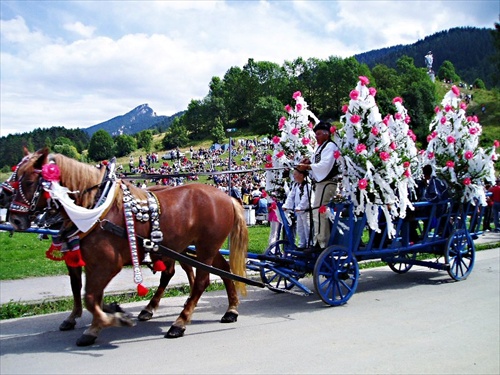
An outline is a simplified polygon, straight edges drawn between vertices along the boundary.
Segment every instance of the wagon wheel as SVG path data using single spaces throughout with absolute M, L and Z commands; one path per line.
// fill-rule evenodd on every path
M 270 289 L 278 293 L 282 293 L 286 290 L 292 289 L 294 285 L 288 278 L 281 275 L 272 270 L 268 269 L 262 266 L 260 270 L 261 279 L 265 284 L 269 284 L 272 288 Z M 290 242 L 286 240 L 280 240 L 271 244 L 265 251 L 264 255 L 269 256 L 281 258 L 287 258 L 289 257 L 286 251 L 294 248 L 294 246 L 290 244 Z M 293 277 L 292 273 L 289 277 Z
M 407 272 L 411 269 L 413 265 L 408 263 L 404 262 L 404 259 L 410 260 L 414 260 L 416 257 L 416 252 L 412 252 L 410 253 L 405 253 L 399 256 L 398 258 L 402 258 L 403 260 L 402 262 L 389 262 L 387 263 L 390 269 L 394 272 L 398 274 L 403 274 Z
M 466 229 L 457 229 L 452 233 L 447 242 L 445 250 L 445 261 L 449 266 L 448 273 L 453 279 L 458 281 L 466 279 L 471 272 L 473 268 L 475 260 L 475 245 L 470 235 Z
M 330 246 L 321 253 L 316 262 L 313 275 L 315 288 L 324 303 L 333 306 L 338 306 L 346 303 L 354 293 L 357 287 L 359 276 L 359 269 L 357 261 L 354 257 L 348 255 L 348 250 L 343 247 L 337 246 Z

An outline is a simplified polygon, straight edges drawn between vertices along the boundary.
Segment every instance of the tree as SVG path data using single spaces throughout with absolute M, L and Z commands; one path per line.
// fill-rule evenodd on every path
M 88 155 L 90 159 L 96 161 L 100 161 L 105 160 L 111 158 L 114 154 L 114 142 L 110 134 L 104 130 L 101 129 L 94 133 L 90 141 L 88 151 Z
M 449 61 L 445 60 L 442 64 L 438 71 L 438 77 L 440 80 L 444 80 L 453 82 L 457 82 L 460 81 L 460 77 L 456 74 L 454 65 Z
M 217 143 L 223 143 L 225 135 L 224 128 L 224 126 L 222 122 L 218 117 L 215 121 L 215 124 L 211 130 L 211 136 L 214 142 Z
M 76 160 L 80 160 L 80 155 L 74 145 L 64 144 L 55 144 L 53 148 L 54 152 L 67 156 Z
M 137 147 L 139 148 L 143 148 L 146 152 L 150 152 L 151 150 L 152 145 L 153 141 L 153 132 L 150 130 L 142 130 L 144 131 L 140 131 L 137 135 Z
M 129 154 L 137 149 L 137 142 L 135 138 L 129 135 L 123 134 L 122 135 L 118 135 L 115 139 L 115 143 L 116 155 L 118 157 L 129 155 Z
M 259 134 L 276 134 L 278 122 L 284 111 L 284 104 L 275 97 L 273 96 L 266 96 L 258 99 L 250 119 L 251 126 L 251 130 Z
M 481 79 L 477 78 L 474 82 L 474 87 L 475 87 L 479 89 L 486 89 L 485 83 Z
M 165 150 L 185 146 L 189 142 L 188 133 L 186 127 L 184 126 L 179 118 L 176 118 L 165 134 L 162 141 L 162 145 Z

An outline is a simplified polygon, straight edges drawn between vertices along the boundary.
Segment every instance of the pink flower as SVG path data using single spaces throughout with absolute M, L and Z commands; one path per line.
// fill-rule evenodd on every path
M 433 131 L 431 134 L 432 138 L 436 138 L 438 135 L 437 131 Z
M 397 145 L 393 142 L 390 144 L 390 148 L 393 150 L 396 150 L 397 149 Z
M 367 77 L 363 76 L 359 76 L 359 79 L 361 83 L 361 85 L 365 86 L 369 84 L 369 79 Z
M 337 129 L 335 126 L 331 126 L 330 128 L 330 132 L 331 134 L 335 134 L 335 133 Z
M 302 96 L 300 91 L 297 91 L 293 93 L 292 97 L 293 99 L 297 99 L 297 98 Z
M 444 117 L 441 117 L 440 122 L 441 124 L 445 124 L 447 120 L 446 121 L 446 117 L 442 116 Z
M 456 139 L 452 136 L 448 136 L 447 139 L 446 138 L 448 144 L 452 144 L 456 142 Z
M 451 105 L 447 104 L 444 108 L 445 112 L 450 112 L 453 108 Z
M 355 150 L 357 154 L 359 154 L 366 150 L 366 145 L 362 144 L 359 144 L 357 145 Z
M 432 152 L 428 152 L 427 154 L 427 158 L 431 160 L 434 158 L 434 153 Z
M 467 116 L 466 120 L 468 121 L 466 122 L 472 122 L 473 120 L 472 116 Z
M 402 101 L 404 100 L 400 97 L 395 97 L 394 99 L 393 97 L 392 103 L 395 104 L 399 102 L 400 103 L 404 102 Z
M 390 159 L 390 154 L 388 152 L 382 151 L 384 152 L 380 152 L 379 156 L 382 161 L 386 161 Z
M 297 103 L 295 109 L 296 107 L 296 111 L 299 112 L 302 110 L 302 105 L 301 103 Z
M 403 163 L 403 167 L 406 168 L 408 168 L 410 166 L 410 162 L 406 161 Z
M 284 155 L 285 154 L 284 151 L 280 150 L 282 151 L 279 151 L 276 155 L 277 158 L 282 158 Z
M 500 142 L 498 140 L 494 140 L 493 145 L 496 149 L 498 147 L 500 146 Z
M 450 160 L 446 162 L 446 166 L 449 168 L 454 168 L 455 164 L 453 161 Z
M 320 214 L 323 214 L 327 212 L 327 207 L 325 205 L 321 205 L 323 206 L 320 206 L 318 211 L 319 211 Z
M 369 94 L 374 97 L 376 96 L 377 90 L 375 88 L 371 87 L 369 89 Z
M 460 91 L 454 84 L 451 89 L 453 93 L 457 96 L 461 95 L 460 94 Z
M 58 165 L 53 163 L 47 163 L 49 164 L 44 164 L 42 167 L 42 175 L 43 179 L 50 182 L 55 181 L 60 181 L 60 177 L 61 173 Z
M 377 136 L 379 133 L 378 127 L 377 129 L 374 125 L 371 129 L 371 134 L 374 134 L 372 135 Z
M 344 114 L 347 113 L 348 109 L 348 106 L 344 104 L 342 107 L 342 111 Z
M 352 100 L 357 100 L 359 96 L 359 92 L 356 90 L 352 90 L 349 95 Z
M 408 169 L 407 168 L 404 172 L 404 176 L 408 178 L 411 176 L 411 171 Z
M 281 127 L 285 124 L 286 120 L 286 117 L 282 116 L 279 120 L 279 124 Z
M 408 136 L 414 141 L 416 141 L 416 136 L 414 132 L 410 129 L 409 129 L 407 133 Z
M 402 115 L 398 112 L 397 114 L 396 112 L 394 116 L 396 120 L 400 120 L 402 117 Z
M 383 122 L 387 127 L 390 120 L 390 115 L 386 115 L 383 120 Z
M 432 136 L 430 135 L 429 134 L 426 138 L 428 143 L 429 142 L 432 140 Z
M 478 128 L 474 127 L 472 127 L 469 129 L 469 133 L 472 135 L 476 135 L 474 134 L 478 133 Z
M 335 150 L 337 151 L 334 151 L 334 158 L 336 159 L 340 158 L 341 154 L 339 150 Z
M 302 144 L 305 146 L 309 144 L 310 143 L 310 139 L 306 137 L 302 138 Z
M 290 113 L 292 110 L 292 108 L 288 103 L 284 108 L 287 113 Z
M 266 154 L 265 159 L 267 162 L 271 162 L 272 160 L 272 156 L 270 154 Z
M 313 129 L 314 126 L 313 126 L 312 122 L 309 122 L 308 125 L 309 129 Z
M 463 183 L 466 187 L 467 186 L 471 184 L 471 179 L 468 177 L 467 177 L 463 179 Z
M 411 122 L 411 117 L 407 115 L 404 120 L 405 123 L 408 124 Z
M 477 116 L 476 115 L 472 116 L 473 123 L 474 122 L 478 122 L 479 121 Z
M 279 136 L 275 136 L 272 138 L 272 142 L 275 144 L 279 144 L 281 140 Z
M 368 184 L 367 180 L 365 179 L 360 179 L 358 182 L 358 188 L 361 190 L 367 189 L 366 188 Z
M 294 128 L 291 130 L 291 134 L 293 135 L 297 135 L 299 133 L 299 129 L 298 128 Z
M 266 163 L 265 166 L 265 168 L 273 168 L 273 164 L 271 163 Z
M 468 160 L 472 159 L 474 155 L 472 151 L 469 150 L 465 152 L 464 155 L 465 159 Z
M 462 102 L 460 104 L 460 108 L 465 111 L 467 108 L 467 107 L 466 103 Z
M 434 112 L 437 114 L 440 110 L 439 106 L 437 106 L 434 108 Z
M 358 123 L 360 120 L 360 116 L 358 115 L 353 115 L 350 117 L 350 121 L 354 124 Z

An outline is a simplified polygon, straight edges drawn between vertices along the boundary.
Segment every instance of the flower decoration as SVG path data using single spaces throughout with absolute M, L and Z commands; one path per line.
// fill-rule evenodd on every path
M 387 116 L 383 119 L 376 104 L 374 96 L 375 91 L 368 88 L 366 80 L 360 79 L 355 89 L 350 92 L 350 99 L 347 111 L 340 119 L 343 126 L 335 140 L 339 145 L 341 156 L 342 185 L 345 196 L 353 202 L 356 214 L 366 213 L 367 222 L 371 229 L 379 231 L 379 208 L 383 211 L 388 227 L 388 234 L 391 238 L 395 233 L 392 223 L 392 219 L 399 216 L 404 217 L 407 206 L 411 206 L 408 197 L 408 187 L 414 185 L 411 170 L 413 164 L 417 165 L 417 151 L 413 140 L 408 135 L 409 130 L 406 110 L 402 105 L 403 100 L 399 97 L 392 99 L 397 111 L 397 116 Z M 405 168 L 402 164 L 406 162 L 410 164 Z
M 428 137 L 429 141 L 424 158 L 424 163 L 433 165 L 436 176 L 446 182 L 452 197 L 462 202 L 478 203 L 486 206 L 486 199 L 484 185 L 485 180 L 489 180 L 494 185 L 495 178 L 494 162 L 497 158 L 494 144 L 486 149 L 479 147 L 479 137 L 483 131 L 476 116 L 466 116 L 464 106 L 460 106 L 460 90 L 454 85 L 451 90 L 445 95 L 440 108 L 431 122 L 430 127 L 432 137 Z
M 44 180 L 51 182 L 56 182 L 60 181 L 60 179 L 61 173 L 58 165 L 54 163 L 47 163 L 49 164 L 44 164 L 42 168 L 42 176 Z
M 280 118 L 278 124 L 278 128 L 281 132 L 279 136 L 277 135 L 272 138 L 273 151 L 270 155 L 270 161 L 266 156 L 266 168 L 278 168 L 266 173 L 266 188 L 269 192 L 280 189 L 277 186 L 287 183 L 282 180 L 283 172 L 280 168 L 287 167 L 291 169 L 305 157 L 312 154 L 316 145 L 315 135 L 312 129 L 313 125 L 311 119 L 316 123 L 320 122 L 315 115 L 308 109 L 308 105 L 302 96 L 300 90 L 293 93 L 292 98 L 296 102 L 294 106 L 288 104 L 284 107 L 286 115 Z

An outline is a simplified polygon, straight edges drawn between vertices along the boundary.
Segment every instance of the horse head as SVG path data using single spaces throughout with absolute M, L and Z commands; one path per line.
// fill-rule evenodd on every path
M 44 196 L 42 183 L 41 172 L 43 165 L 47 163 L 48 155 L 48 150 L 46 148 L 31 154 L 24 148 L 25 156 L 17 166 L 11 178 L 10 183 L 14 188 L 9 209 L 9 221 L 15 230 L 25 230 L 29 228 L 36 215 L 42 211 L 46 205 L 46 200 Z

